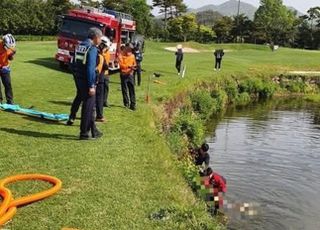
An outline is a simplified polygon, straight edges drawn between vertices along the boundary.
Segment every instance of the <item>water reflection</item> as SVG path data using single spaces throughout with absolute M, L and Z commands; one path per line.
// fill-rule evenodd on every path
M 228 212 L 231 220 L 228 228 L 233 229 L 268 229 L 272 230 L 279 229 L 283 230 L 290 229 L 305 229 L 316 230 L 320 229 L 320 195 L 320 140 L 319 105 L 307 104 L 300 100 L 285 100 L 287 101 L 267 102 L 242 109 L 228 111 L 224 119 L 217 123 L 210 126 L 215 128 L 215 133 L 211 136 L 212 147 L 212 165 L 214 169 L 226 177 L 228 181 L 228 190 L 227 199 L 237 203 L 254 202 L 260 205 L 258 215 L 250 218 L 239 218 L 236 213 Z

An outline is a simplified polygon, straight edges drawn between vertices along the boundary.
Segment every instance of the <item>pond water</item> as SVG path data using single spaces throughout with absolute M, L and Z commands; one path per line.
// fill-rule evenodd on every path
M 228 180 L 228 191 L 225 198 L 228 202 L 233 204 L 254 203 L 254 210 L 258 212 L 254 216 L 240 215 L 240 211 L 235 209 L 224 209 L 229 219 L 228 229 L 269 230 L 320 230 L 320 106 L 295 100 L 281 101 L 260 103 L 247 108 L 228 111 L 222 120 L 212 125 L 214 129 L 213 133 L 209 139 L 211 155 L 211 164 L 214 170 L 220 173 Z

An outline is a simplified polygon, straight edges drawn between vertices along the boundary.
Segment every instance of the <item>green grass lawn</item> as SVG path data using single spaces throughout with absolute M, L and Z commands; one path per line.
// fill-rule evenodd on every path
M 144 103 L 148 76 L 153 72 L 159 72 L 163 74 L 160 80 L 167 85 L 151 84 L 153 105 L 181 90 L 191 87 L 196 82 L 229 75 L 238 76 L 285 72 L 289 70 L 320 70 L 320 52 L 309 52 L 301 50 L 283 49 L 273 53 L 267 47 L 248 45 L 218 45 L 228 50 L 223 63 L 223 72 L 213 72 L 213 58 L 212 51 L 215 46 L 190 43 L 186 45 L 199 49 L 200 53 L 186 54 L 187 75 L 185 79 L 179 79 L 174 68 L 174 54 L 163 49 L 176 44 L 169 44 L 148 42 L 143 67 L 146 71 L 143 75 L 143 86 L 137 89 L 138 111 L 132 112 L 123 108 L 118 73 L 111 77 L 110 103 L 113 107 L 105 112 L 108 122 L 98 126 L 105 134 L 101 140 L 89 142 L 81 142 L 77 140 L 79 132 L 79 120 L 72 128 L 60 123 L 53 123 L 0 111 L 0 178 L 21 173 L 43 173 L 56 176 L 63 181 L 63 190 L 54 197 L 20 208 L 12 223 L 6 226 L 10 229 L 26 230 L 59 229 L 66 227 L 81 229 L 190 229 L 190 222 L 212 221 L 205 212 L 203 203 L 197 201 L 177 169 L 174 158 L 163 138 L 156 129 L 156 119 L 151 106 Z M 15 61 L 11 64 L 13 68 L 12 79 L 16 103 L 26 107 L 33 106 L 38 110 L 56 113 L 69 113 L 70 104 L 75 94 L 74 84 L 71 74 L 60 71 L 57 64 L 53 58 L 56 50 L 56 42 L 19 42 Z M 192 220 L 177 215 L 166 221 L 154 221 L 147 217 L 160 209 L 174 207 L 182 213 L 192 211 L 195 216 Z M 32 193 L 47 187 L 41 184 L 24 182 L 11 187 L 17 196 Z

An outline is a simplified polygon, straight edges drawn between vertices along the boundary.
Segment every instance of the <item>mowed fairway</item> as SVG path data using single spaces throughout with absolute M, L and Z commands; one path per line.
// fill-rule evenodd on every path
M 112 75 L 110 99 L 111 108 L 106 110 L 107 123 L 97 125 L 105 135 L 102 139 L 97 141 L 81 142 L 77 140 L 79 132 L 79 121 L 72 127 L 68 127 L 61 123 L 46 122 L 41 120 L 0 111 L 0 178 L 21 173 L 42 173 L 55 176 L 63 180 L 63 190 L 54 197 L 20 208 L 12 223 L 6 226 L 10 229 L 26 230 L 59 229 L 66 227 L 81 229 L 185 229 L 189 226 L 187 219 L 160 221 L 149 220 L 148 216 L 162 208 L 174 206 L 180 209 L 194 211 L 196 219 L 212 221 L 206 214 L 202 203 L 197 202 L 175 165 L 174 157 L 156 127 L 155 116 L 150 105 L 144 103 L 148 77 L 153 71 L 162 73 L 160 80 L 167 85 L 151 84 L 152 103 L 157 104 L 159 100 L 168 98 L 179 91 L 192 86 L 195 82 L 228 75 L 241 76 L 247 74 L 255 74 L 282 72 L 293 70 L 320 70 L 320 53 L 299 50 L 283 49 L 273 53 L 265 46 L 237 45 L 223 46 L 227 50 L 223 66 L 224 70 L 219 73 L 213 72 L 213 45 L 185 44 L 200 50 L 200 53 L 186 54 L 187 73 L 185 79 L 179 79 L 174 68 L 174 54 L 163 49 L 167 47 L 176 45 L 147 42 L 143 67 L 146 71 L 143 76 L 143 86 L 137 89 L 138 109 L 135 113 L 123 108 L 118 74 Z M 34 106 L 38 110 L 56 113 L 69 113 L 71 102 L 75 94 L 74 84 L 71 74 L 59 70 L 58 65 L 53 58 L 56 50 L 56 42 L 20 42 L 16 58 L 12 65 L 13 69 L 12 78 L 16 103 L 26 107 Z M 24 182 L 10 187 L 16 196 L 26 195 L 47 188 L 42 183 Z

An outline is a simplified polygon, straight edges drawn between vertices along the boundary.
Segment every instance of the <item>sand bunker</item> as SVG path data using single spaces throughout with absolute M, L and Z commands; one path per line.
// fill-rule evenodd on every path
M 293 74 L 308 75 L 308 74 L 312 75 L 319 74 L 320 76 L 320 71 L 291 71 L 288 73 Z
M 184 53 L 197 53 L 201 52 L 199 50 L 187 47 L 184 47 L 183 49 Z M 177 48 L 176 50 L 176 47 L 166 47 L 165 50 L 172 51 L 172 52 L 176 52 Z

